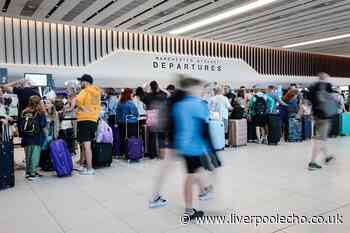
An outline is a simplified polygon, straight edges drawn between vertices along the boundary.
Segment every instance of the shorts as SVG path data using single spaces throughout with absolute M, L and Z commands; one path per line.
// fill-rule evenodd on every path
M 94 140 L 96 136 L 97 126 L 97 122 L 89 121 L 79 121 L 77 125 L 77 135 L 78 141 L 80 144 L 86 142 L 90 142 Z
M 202 166 L 202 163 L 200 157 L 201 156 L 184 156 L 185 162 L 186 167 L 188 175 L 189 174 L 193 174 L 197 172 L 199 168 L 203 167 Z
M 267 125 L 268 119 L 267 115 L 256 115 L 252 117 L 252 121 L 255 127 L 265 127 Z
M 322 140 L 322 141 L 326 141 L 328 137 L 330 128 L 330 120 L 328 119 L 315 119 L 315 139 Z

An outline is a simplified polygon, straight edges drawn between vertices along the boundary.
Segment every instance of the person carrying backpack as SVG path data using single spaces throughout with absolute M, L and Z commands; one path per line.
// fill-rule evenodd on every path
M 31 96 L 29 100 L 29 104 L 27 108 L 25 108 L 22 114 L 22 118 L 23 120 L 21 125 L 22 135 L 22 146 L 24 147 L 26 160 L 26 179 L 32 181 L 37 179 L 42 176 L 36 172 L 39 164 L 41 151 L 41 147 L 44 143 L 45 135 L 44 130 L 47 125 L 47 121 L 44 108 L 41 103 L 41 98 L 38 96 Z
M 265 129 L 267 122 L 267 108 L 266 97 L 264 93 L 260 91 L 258 91 L 255 96 L 254 96 L 250 99 L 249 106 L 248 114 L 251 120 L 256 129 L 256 131 L 257 139 L 258 143 L 267 143 L 267 136 L 265 130 Z
M 326 141 L 329 134 L 330 126 L 330 119 L 335 115 L 336 115 L 338 110 L 337 101 L 332 94 L 332 86 L 327 80 L 330 76 L 326 73 L 319 73 L 319 81 L 313 84 L 310 88 L 310 100 L 312 104 L 313 108 L 313 113 L 315 121 L 315 130 L 316 136 L 313 145 L 312 155 L 310 163 L 309 162 L 308 167 L 309 171 L 321 169 L 323 167 L 316 162 L 321 152 L 323 152 L 325 156 L 324 162 L 327 166 L 331 161 L 335 160 L 334 156 L 328 150 Z

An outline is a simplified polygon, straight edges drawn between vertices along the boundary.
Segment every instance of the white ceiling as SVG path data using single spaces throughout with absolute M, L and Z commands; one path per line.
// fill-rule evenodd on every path
M 86 24 L 111 27 L 121 30 L 166 33 L 173 29 L 186 25 L 230 9 L 253 2 L 249 0 L 113 0 L 10 0 L 6 15 L 20 16 L 25 5 L 30 5 L 29 13 L 35 18 L 77 24 L 81 24 L 87 20 Z M 183 35 L 196 38 L 221 40 L 238 43 L 271 47 L 276 47 L 350 33 L 350 0 L 279 0 L 264 7 L 190 32 Z M 350 56 L 350 38 L 326 42 L 294 48 L 300 50 Z M 46 19 L 47 14 L 54 8 L 56 4 L 60 6 Z M 7 0 L 0 0 L 0 8 L 4 5 Z

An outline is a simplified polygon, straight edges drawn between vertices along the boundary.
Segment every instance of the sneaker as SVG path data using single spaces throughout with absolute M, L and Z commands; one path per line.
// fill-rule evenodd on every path
M 310 162 L 308 166 L 308 170 L 313 171 L 313 170 L 317 170 L 322 168 L 323 167 L 314 162 Z
M 81 172 L 85 170 L 86 168 L 80 164 L 77 164 L 75 168 L 72 170 L 75 170 L 79 172 Z
M 329 156 L 325 158 L 325 164 L 328 165 L 333 161 L 335 160 L 335 157 L 333 156 Z
M 40 178 L 44 176 L 43 175 L 37 172 L 36 171 L 35 176 L 36 176 Z
M 30 175 L 27 179 L 30 181 L 35 181 L 39 179 L 40 177 L 36 175 Z
M 89 169 L 85 168 L 84 170 L 80 171 L 80 173 L 78 174 L 83 175 L 87 175 L 87 176 L 91 175 L 95 175 L 95 173 L 94 169 Z
M 158 208 L 163 207 L 167 204 L 167 200 L 162 198 L 160 195 L 158 198 L 154 199 L 149 202 L 149 208 Z
M 208 191 L 204 191 L 200 193 L 199 196 L 199 200 L 203 201 L 211 199 L 213 197 L 211 197 L 209 192 Z
M 194 220 L 198 218 L 200 218 L 204 216 L 204 212 L 202 211 L 197 211 L 196 209 L 192 209 L 190 212 L 186 211 L 184 215 L 184 219 L 189 220 L 189 222 Z
M 26 180 L 27 179 L 31 176 L 29 173 L 26 173 L 25 176 Z

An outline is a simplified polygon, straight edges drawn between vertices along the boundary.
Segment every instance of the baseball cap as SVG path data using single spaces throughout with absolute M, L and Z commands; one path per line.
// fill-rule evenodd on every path
M 85 74 L 83 76 L 77 79 L 77 80 L 81 81 L 79 82 L 85 81 L 91 84 L 93 84 L 93 79 L 91 75 Z

